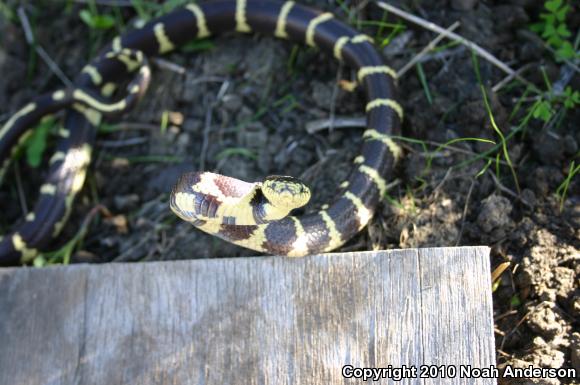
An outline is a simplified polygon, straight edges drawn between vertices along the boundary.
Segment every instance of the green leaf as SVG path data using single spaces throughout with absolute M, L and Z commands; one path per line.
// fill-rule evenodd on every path
M 39 255 L 34 258 L 33 263 L 34 266 L 39 268 L 42 267 L 46 266 L 48 262 L 44 256 L 43 255 Z
M 91 28 L 94 28 L 94 24 L 93 20 L 92 15 L 89 10 L 85 9 L 84 9 L 79 12 L 80 19 Z
M 554 15 L 545 15 L 544 20 L 545 18 L 545 28 L 546 30 L 550 28 L 553 30 L 556 28 L 554 26 L 556 22 L 555 17 Z
M 564 93 L 565 97 L 564 102 L 564 106 L 568 109 L 569 109 L 573 108 L 576 104 L 580 104 L 580 92 L 578 91 L 573 91 L 571 87 L 569 86 L 565 88 Z
M 552 112 L 550 104 L 548 101 L 543 100 L 543 101 L 538 102 L 535 106 L 533 112 L 533 117 L 537 119 L 540 119 L 546 122 L 549 121 L 552 116 Z
M 101 15 L 92 13 L 88 9 L 84 9 L 79 12 L 80 17 L 91 29 L 102 29 L 104 30 L 112 28 L 115 24 L 115 19 L 113 16 L 106 14 Z
M 94 20 L 95 28 L 104 30 L 112 28 L 115 24 L 115 18 L 112 16 L 107 14 L 103 14 L 101 15 L 96 15 L 94 16 Z
M 518 295 L 517 294 L 513 296 L 510 301 L 510 305 L 513 307 L 519 307 L 521 305 L 521 301 Z
M 557 29 L 558 36 L 559 35 L 563 37 L 569 37 L 571 36 L 571 32 L 570 32 L 565 24 L 560 24 Z
M 550 36 L 547 40 L 547 43 L 554 47 L 558 48 L 562 46 L 565 42 L 562 38 L 557 35 L 552 35 L 554 36 Z
M 568 12 L 570 8 L 569 5 L 566 5 L 563 7 L 555 13 L 556 17 L 560 22 L 564 22 L 566 18 Z
M 530 24 L 530 28 L 533 32 L 540 33 L 545 30 L 545 23 L 539 22 L 540 23 L 535 23 L 531 25 Z
M 551 12 L 554 13 L 560 8 L 562 4 L 562 0 L 550 0 L 545 2 L 544 7 Z
M 561 45 L 557 50 L 557 55 L 564 59 L 570 59 L 575 58 L 576 54 L 572 45 L 569 41 L 563 41 Z
M 46 147 L 47 137 L 50 129 L 53 125 L 55 121 L 53 118 L 49 118 L 42 121 L 34 130 L 32 134 L 28 139 L 26 143 L 26 158 L 27 162 L 31 167 L 36 168 L 40 165 L 42 158 L 44 152 Z

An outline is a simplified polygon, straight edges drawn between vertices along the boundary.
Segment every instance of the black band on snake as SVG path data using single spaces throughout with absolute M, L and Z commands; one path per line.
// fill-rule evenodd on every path
M 170 207 L 177 215 L 200 229 L 238 245 L 274 255 L 300 256 L 330 251 L 345 243 L 367 224 L 386 189 L 386 179 L 402 151 L 390 137 L 399 133 L 403 112 L 395 97 L 395 71 L 384 64 L 372 43 L 372 38 L 360 33 L 326 13 L 288 1 L 284 3 L 258 0 L 219 0 L 185 6 L 114 39 L 75 79 L 74 88 L 61 90 L 39 97 L 19 110 L 0 130 L 0 181 L 16 146 L 45 115 L 66 108 L 66 113 L 59 143 L 51 159 L 48 180 L 40 187 L 40 196 L 32 212 L 9 234 L 0 239 L 0 265 L 30 262 L 61 230 L 69 214 L 75 195 L 83 185 L 97 126 L 104 116 L 122 113 L 130 109 L 144 92 L 149 82 L 149 69 L 145 58 L 169 52 L 192 40 L 231 31 L 271 35 L 321 49 L 356 70 L 358 81 L 366 93 L 367 128 L 363 133 L 364 142 L 348 179 L 341 184 L 338 197 L 319 211 L 301 216 L 287 216 L 292 209 L 305 205 L 311 195 L 309 189 L 292 177 L 269 177 L 258 183 L 247 183 L 228 177 L 207 172 L 196 172 L 183 175 L 173 189 L 170 199 Z M 127 97 L 118 101 L 111 101 L 111 95 L 128 76 L 135 77 L 127 89 Z

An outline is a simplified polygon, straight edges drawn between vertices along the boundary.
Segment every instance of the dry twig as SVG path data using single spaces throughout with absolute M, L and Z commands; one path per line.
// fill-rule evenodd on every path
M 152 62 L 160 68 L 166 70 L 177 73 L 178 75 L 182 75 L 186 74 L 187 70 L 184 67 L 165 59 L 161 58 L 154 58 L 153 57 Z
M 26 40 L 29 45 L 34 48 L 37 53 L 43 60 L 54 74 L 68 87 L 72 88 L 73 85 L 69 78 L 66 76 L 58 66 L 41 46 L 36 43 L 30 24 L 29 20 L 26 14 L 24 7 L 22 5 L 18 8 L 17 13 L 24 31 Z
M 313 134 L 319 131 L 326 129 L 334 128 L 357 127 L 366 127 L 366 117 L 334 117 L 334 119 L 331 118 L 327 119 L 319 119 L 308 122 L 305 127 L 307 132 L 310 134 Z
M 447 30 L 435 24 L 384 2 L 378 0 L 377 5 L 382 8 L 396 15 L 422 27 L 437 33 L 466 46 L 480 56 L 493 64 L 507 74 L 512 75 L 523 83 L 537 90 L 537 87 L 527 80 L 518 75 L 512 68 L 478 45 L 467 39 L 453 32 Z
M 437 46 L 437 45 L 445 36 L 444 34 L 440 34 L 434 39 L 426 46 L 406 64 L 397 72 L 397 77 L 401 77 L 411 68 L 418 62 L 426 55 Z M 460 26 L 460 23 L 457 21 L 451 25 L 446 31 L 451 32 Z

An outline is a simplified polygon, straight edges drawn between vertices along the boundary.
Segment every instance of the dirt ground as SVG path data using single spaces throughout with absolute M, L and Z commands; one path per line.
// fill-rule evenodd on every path
M 563 202 L 555 192 L 570 172 L 571 161 L 579 162 L 580 110 L 554 105 L 558 118 L 547 123 L 533 118 L 520 124 L 541 93 L 524 94 L 525 86 L 513 81 L 498 90 L 492 89 L 507 75 L 482 57 L 474 62 L 470 49 L 444 41 L 399 80 L 400 100 L 405 110 L 402 144 L 407 154 L 399 164 L 388 195 L 369 226 L 343 247 L 341 251 L 464 245 L 489 245 L 492 249 L 491 269 L 507 261 L 509 266 L 494 287 L 494 312 L 498 365 L 574 368 L 580 373 L 580 178 L 572 179 Z M 334 115 L 338 120 L 363 117 L 364 100 L 359 92 L 348 92 L 338 86 L 337 79 L 353 79 L 351 71 L 338 65 L 329 55 L 268 37 L 227 35 L 154 61 L 153 83 L 143 101 L 116 126 L 107 125 L 99 135 L 90 174 L 61 240 L 55 244 L 56 250 L 76 234 L 83 221 L 88 225 L 72 256 L 72 262 L 137 261 L 256 255 L 204 234 L 177 219 L 167 208 L 168 191 L 182 172 L 201 168 L 252 181 L 271 174 L 301 176 L 312 188 L 315 197 L 308 207 L 314 209 L 333 197 L 337 185 L 345 179 L 360 145 L 361 123 L 309 131 L 305 129 Z M 546 91 L 544 73 L 554 88 L 580 90 L 580 74 L 556 59 L 528 27 L 539 19 L 543 2 L 530 0 L 488 1 L 450 1 L 400 1 L 391 3 L 445 28 L 458 20 L 462 25 L 455 31 L 483 47 L 513 69 L 523 69 L 521 76 Z M 96 50 L 116 34 L 115 28 L 104 32 L 91 30 L 79 18 L 82 3 L 46 1 L 25 7 L 38 42 L 66 75 L 73 78 Z M 4 10 L 0 15 L 0 123 L 36 94 L 61 87 L 58 77 L 31 51 L 17 17 Z M 46 168 L 31 169 L 22 158 L 7 176 L 9 181 L 21 180 L 21 189 L 5 183 L 0 190 L 1 207 L 0 234 L 23 216 L 22 200 L 31 208 Z M 389 36 L 391 43 L 381 48 L 388 63 L 399 70 L 437 35 L 402 20 L 399 32 L 362 22 L 361 29 L 382 43 Z M 311 1 L 356 25 L 357 20 L 398 22 L 375 5 Z M 506 146 L 515 174 L 514 178 L 502 149 L 481 141 L 461 139 L 447 146 L 441 145 L 457 138 L 483 138 L 499 142 L 483 100 L 482 85 L 489 97 L 494 120 L 507 139 Z M 580 24 L 578 3 L 568 14 L 567 23 L 574 36 Z M 128 25 L 137 19 L 134 9 L 127 7 L 118 9 L 117 19 Z M 579 384 L 578 379 L 537 380 L 518 382 L 529 384 Z M 4 7 L 16 10 L 15 2 L 7 1 Z M 110 6 L 97 9 L 111 13 Z

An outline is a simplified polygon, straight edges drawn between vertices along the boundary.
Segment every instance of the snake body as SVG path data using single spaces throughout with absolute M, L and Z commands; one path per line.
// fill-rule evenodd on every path
M 401 151 L 391 137 L 399 133 L 403 112 L 395 97 L 395 70 L 385 65 L 372 43 L 372 38 L 358 32 L 329 14 L 289 1 L 282 3 L 265 0 L 218 0 L 187 5 L 114 39 L 76 78 L 72 89 L 61 90 L 39 97 L 19 110 L 0 130 L 0 165 L 6 166 L 14 148 L 43 116 L 66 107 L 63 127 L 59 132 L 61 138 L 51 159 L 48 180 L 40 187 L 40 196 L 33 210 L 13 231 L 0 240 L 0 264 L 26 263 L 36 256 L 61 230 L 70 212 L 74 197 L 83 185 L 97 126 L 104 116 L 127 111 L 143 92 L 148 81 L 148 68 L 143 58 L 167 53 L 192 40 L 216 35 L 230 31 L 271 35 L 321 49 L 354 69 L 366 96 L 367 127 L 363 134 L 364 141 L 349 178 L 340 185 L 340 192 L 333 202 L 322 206 L 319 211 L 301 216 L 281 216 L 283 212 L 303 204 L 301 198 L 291 206 L 277 207 L 263 190 L 269 186 L 288 198 L 309 194 L 301 184 L 291 179 L 274 179 L 257 184 L 246 183 L 215 174 L 200 172 L 183 175 L 174 187 L 170 200 L 171 209 L 180 217 L 191 222 L 200 229 L 236 244 L 262 252 L 278 255 L 299 256 L 329 251 L 337 248 L 366 226 L 386 188 L 386 179 Z M 134 76 L 124 99 L 114 102 L 110 95 L 128 75 Z

